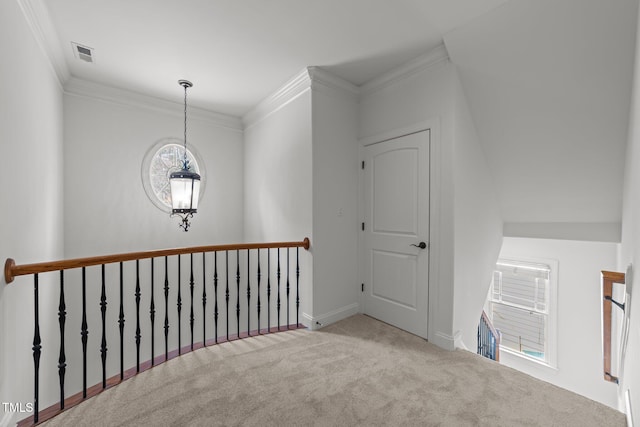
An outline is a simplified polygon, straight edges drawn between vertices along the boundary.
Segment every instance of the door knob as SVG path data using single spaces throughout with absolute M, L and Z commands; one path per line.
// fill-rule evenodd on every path
M 425 249 L 427 248 L 427 244 L 425 242 L 421 242 L 417 245 L 415 244 L 411 244 L 411 246 L 413 246 L 417 247 L 421 249 Z

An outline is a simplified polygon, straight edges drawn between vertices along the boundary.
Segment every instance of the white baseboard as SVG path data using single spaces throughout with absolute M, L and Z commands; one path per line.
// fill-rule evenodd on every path
M 311 330 L 316 330 L 351 316 L 357 314 L 359 311 L 359 303 L 354 303 L 321 315 L 316 316 L 312 316 L 306 313 L 302 312 L 302 323 Z
M 453 335 L 451 335 L 438 331 L 431 337 L 429 337 L 429 341 L 439 347 L 449 351 L 452 351 L 456 349 L 456 343 L 461 341 L 461 335 L 459 330 Z
M 462 338 L 462 332 L 459 330 L 454 333 L 454 347 L 457 349 L 462 349 L 467 351 L 471 351 L 475 353 L 477 349 L 473 349 L 473 350 L 468 349 L 464 342 Z

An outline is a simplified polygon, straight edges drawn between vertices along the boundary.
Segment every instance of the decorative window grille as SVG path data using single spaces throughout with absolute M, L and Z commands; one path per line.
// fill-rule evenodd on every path
M 551 276 L 551 267 L 547 264 L 508 260 L 501 260 L 497 262 L 494 274 L 492 287 L 489 298 L 489 303 L 493 325 L 501 334 L 501 348 L 538 360 L 549 363 L 549 315 Z
M 141 172 L 143 187 L 148 197 L 155 206 L 167 213 L 171 213 L 172 210 L 169 177 L 172 172 L 182 169 L 182 161 L 184 156 L 183 141 L 176 138 L 164 138 L 154 144 L 146 153 L 142 163 Z M 204 196 L 204 192 L 206 183 L 206 172 L 202 158 L 196 150 L 194 146 L 187 144 L 187 158 L 192 171 L 197 173 L 201 176 L 200 193 L 200 202 Z

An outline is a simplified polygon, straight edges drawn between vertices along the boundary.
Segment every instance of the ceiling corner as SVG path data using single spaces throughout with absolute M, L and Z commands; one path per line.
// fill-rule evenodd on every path
M 43 0 L 16 0 L 36 41 L 49 61 L 62 88 L 69 79 L 71 75 L 69 68 L 60 45 L 57 33 L 50 17 L 49 12 Z
M 312 88 L 316 89 L 326 90 L 332 93 L 338 94 L 351 100 L 357 102 L 360 91 L 359 87 L 330 72 L 327 71 L 320 67 L 314 66 L 307 67 L 307 68 L 311 83 Z
M 306 67 L 299 72 L 282 86 L 270 95 L 265 98 L 242 117 L 245 129 L 253 125 L 284 106 L 311 87 L 312 80 L 311 71 L 311 67 Z
M 367 82 L 360 87 L 362 96 L 366 96 L 396 82 L 407 78 L 417 73 L 432 67 L 443 62 L 449 61 L 449 53 L 444 43 L 441 43 L 424 54 L 417 57 L 402 64 L 388 72 L 381 75 Z

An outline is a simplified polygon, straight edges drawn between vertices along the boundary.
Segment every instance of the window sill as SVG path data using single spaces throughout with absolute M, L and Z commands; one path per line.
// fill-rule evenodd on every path
M 526 372 L 534 371 L 543 372 L 547 374 L 557 374 L 558 370 L 557 365 L 537 359 L 501 346 L 500 349 L 500 363 L 513 368 Z

